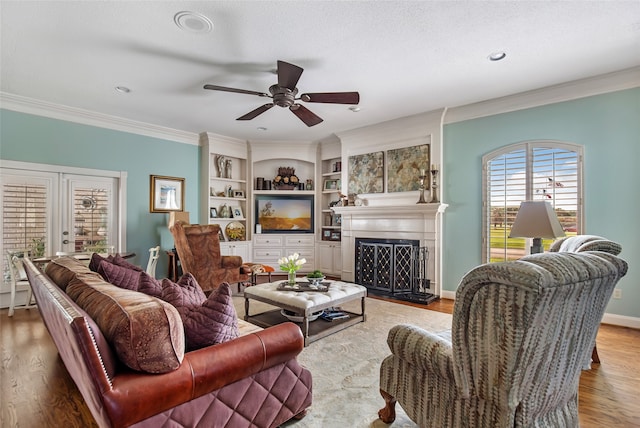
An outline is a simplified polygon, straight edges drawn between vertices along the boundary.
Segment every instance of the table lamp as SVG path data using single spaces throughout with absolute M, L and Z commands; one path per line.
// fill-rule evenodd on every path
M 565 236 L 564 231 L 551 205 L 544 201 L 523 201 L 520 206 L 510 232 L 509 238 L 516 237 L 533 238 L 533 244 L 531 248 L 531 254 L 543 252 L 542 238 L 556 238 Z

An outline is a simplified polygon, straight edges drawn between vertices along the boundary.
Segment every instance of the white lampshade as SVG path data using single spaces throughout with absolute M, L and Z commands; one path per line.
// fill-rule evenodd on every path
M 556 238 L 565 236 L 564 231 L 551 205 L 544 201 L 522 201 L 511 230 L 509 237 L 542 238 Z

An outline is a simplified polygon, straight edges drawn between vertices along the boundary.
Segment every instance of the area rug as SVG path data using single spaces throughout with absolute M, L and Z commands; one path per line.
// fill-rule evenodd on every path
M 451 329 L 451 315 L 391 302 L 367 298 L 366 303 L 367 321 L 348 328 L 312 343 L 304 349 L 298 357 L 299 362 L 311 371 L 313 378 L 313 403 L 304 419 L 289 421 L 281 427 L 294 428 L 313 428 L 336 427 L 362 428 L 369 427 L 418 427 L 406 415 L 400 404 L 396 405 L 396 421 L 390 425 L 383 423 L 377 416 L 377 411 L 385 405 L 379 391 L 379 370 L 381 362 L 390 353 L 386 340 L 389 329 L 395 325 L 403 323 L 413 324 L 435 333 Z M 260 302 L 251 301 L 251 314 L 262 312 L 274 308 Z M 234 303 L 239 317 L 244 316 L 244 298 L 234 296 Z M 355 301 L 342 306 L 343 309 L 359 312 L 360 301 Z M 316 322 L 328 322 L 322 320 Z

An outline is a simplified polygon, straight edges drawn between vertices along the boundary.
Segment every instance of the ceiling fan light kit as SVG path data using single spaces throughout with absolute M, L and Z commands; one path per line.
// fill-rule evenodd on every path
M 273 103 L 263 105 L 240 117 L 235 120 L 251 120 L 276 105 L 288 109 L 309 127 L 315 126 L 324 120 L 296 101 L 298 100 L 306 102 L 319 103 L 348 104 L 357 105 L 359 101 L 359 92 L 353 92 L 304 93 L 300 97 L 295 98 L 299 91 L 296 86 L 304 70 L 300 67 L 283 61 L 277 61 L 277 67 L 278 83 L 273 85 L 268 89 L 271 95 L 260 92 L 208 84 L 204 85 L 204 89 L 239 93 L 271 98 Z

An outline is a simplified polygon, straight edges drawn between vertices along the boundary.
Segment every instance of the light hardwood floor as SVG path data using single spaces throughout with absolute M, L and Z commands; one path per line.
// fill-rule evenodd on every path
M 69 376 L 41 319 L 37 309 L 17 310 L 13 318 L 7 317 L 7 310 L 0 311 L 0 350 L 2 357 L 2 365 L 0 369 L 0 427 L 97 427 L 74 383 Z M 598 335 L 598 349 L 602 363 L 583 373 L 580 382 L 580 419 L 582 427 L 610 427 L 623 428 L 640 427 L 640 364 L 638 360 L 640 352 L 640 330 L 602 325 Z M 429 305 L 429 309 L 451 314 L 454 301 L 444 299 Z

